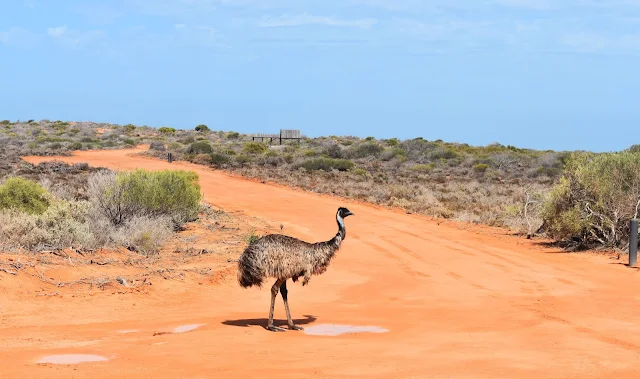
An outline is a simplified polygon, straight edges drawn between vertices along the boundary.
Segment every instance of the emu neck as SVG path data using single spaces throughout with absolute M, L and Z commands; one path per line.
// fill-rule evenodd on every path
M 346 235 L 346 230 L 344 224 L 344 219 L 338 214 L 336 215 L 336 219 L 338 226 L 338 232 L 334 238 L 330 241 L 331 245 L 335 247 L 336 249 L 339 248 L 343 240 L 345 239 Z

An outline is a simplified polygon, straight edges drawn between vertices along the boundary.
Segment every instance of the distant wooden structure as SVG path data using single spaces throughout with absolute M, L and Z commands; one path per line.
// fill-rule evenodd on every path
M 269 139 L 269 144 L 271 144 L 275 138 L 275 140 L 279 140 L 280 146 L 284 140 L 297 140 L 299 144 L 301 138 L 301 134 L 300 130 L 285 129 L 281 129 L 280 134 L 276 134 L 256 133 L 252 135 L 252 142 L 259 138 L 262 142 L 265 139 Z

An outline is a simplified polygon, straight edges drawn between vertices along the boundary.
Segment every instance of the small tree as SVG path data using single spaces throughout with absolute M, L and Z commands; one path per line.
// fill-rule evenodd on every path
M 198 132 L 209 132 L 210 130 L 208 126 L 203 124 L 201 124 L 197 126 L 196 125 L 195 130 Z

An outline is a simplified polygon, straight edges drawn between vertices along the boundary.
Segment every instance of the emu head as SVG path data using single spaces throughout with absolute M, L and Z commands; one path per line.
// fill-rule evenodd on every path
M 337 215 L 341 218 L 343 219 L 347 217 L 347 216 L 354 215 L 353 213 L 346 208 L 342 207 L 341 206 L 338 210 Z

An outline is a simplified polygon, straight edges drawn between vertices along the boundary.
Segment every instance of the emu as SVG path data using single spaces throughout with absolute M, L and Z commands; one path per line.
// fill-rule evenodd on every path
M 278 292 L 281 293 L 285 307 L 289 330 L 300 330 L 304 328 L 294 325 L 291 316 L 288 301 L 288 293 L 286 282 L 290 277 L 294 283 L 299 277 L 303 277 L 302 283 L 303 287 L 308 283 L 312 275 L 319 275 L 326 271 L 331 260 L 340 247 L 347 234 L 343 220 L 354 213 L 341 206 L 337 211 L 336 216 L 338 227 L 338 232 L 331 240 L 311 243 L 280 234 L 271 234 L 264 236 L 250 244 L 244 251 L 238 261 L 238 269 L 237 278 L 241 287 L 246 288 L 253 286 L 261 287 L 266 278 L 277 278 L 271 289 L 271 302 L 267 329 L 271 331 L 285 331 L 285 328 L 273 326 L 273 318 L 275 302 Z

